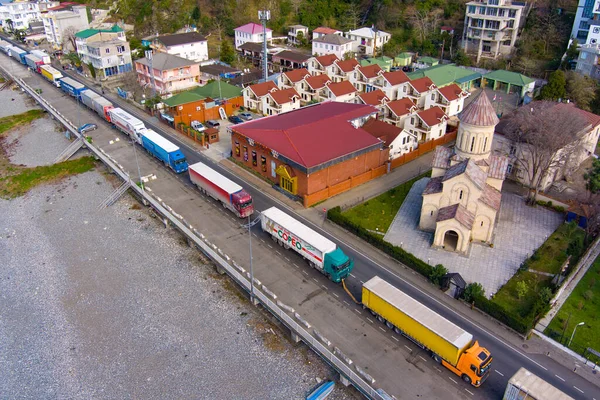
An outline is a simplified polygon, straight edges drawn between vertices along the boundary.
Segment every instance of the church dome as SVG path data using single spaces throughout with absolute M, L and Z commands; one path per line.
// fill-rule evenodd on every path
M 481 90 L 474 100 L 466 106 L 462 112 L 458 116 L 461 123 L 463 123 L 478 126 L 494 126 L 498 124 L 499 120 L 495 111 L 484 90 Z

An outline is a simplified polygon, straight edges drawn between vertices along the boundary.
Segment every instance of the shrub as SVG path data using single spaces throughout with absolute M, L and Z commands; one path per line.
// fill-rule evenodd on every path
M 586 290 L 583 294 L 584 299 L 588 301 L 592 299 L 593 297 L 593 291 L 591 290 Z
M 475 306 L 486 313 L 520 333 L 525 334 L 531 327 L 533 323 L 532 321 L 527 321 L 522 318 L 521 317 L 510 312 L 500 305 L 490 300 L 483 296 L 475 296 L 474 299 Z
M 442 278 L 448 273 L 448 270 L 441 264 L 436 264 L 432 269 L 430 273 L 429 278 L 431 282 L 438 286 L 440 286 L 442 282 Z
M 547 287 L 545 287 L 541 289 L 538 294 L 539 298 L 543 303 L 547 304 L 552 298 L 553 294 L 551 289 Z
M 527 284 L 524 280 L 520 280 L 522 281 L 517 282 L 516 288 L 517 292 L 517 297 L 520 299 L 524 298 L 527 294 L 529 290 L 529 288 Z
M 584 306 L 584 302 L 583 301 L 579 301 L 577 305 L 577 309 L 580 310 L 582 310 Z
M 465 300 L 466 301 L 470 303 L 473 302 L 476 297 L 484 297 L 485 295 L 485 291 L 483 287 L 480 283 L 470 283 L 466 286 L 465 290 L 462 295 Z

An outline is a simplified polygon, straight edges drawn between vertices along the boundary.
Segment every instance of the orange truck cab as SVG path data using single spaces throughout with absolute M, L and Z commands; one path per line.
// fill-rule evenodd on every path
M 476 387 L 479 387 L 487 378 L 489 376 L 492 359 L 490 352 L 485 348 L 480 346 L 478 341 L 474 341 L 471 347 L 468 348 L 462 352 L 459 357 L 458 362 L 455 366 L 442 359 L 440 363 L 459 376 L 466 382 L 471 384 Z M 437 359 L 434 354 L 434 359 Z

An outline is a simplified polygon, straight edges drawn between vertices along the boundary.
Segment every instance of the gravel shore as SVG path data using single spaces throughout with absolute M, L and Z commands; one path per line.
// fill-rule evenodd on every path
M 113 178 L 101 167 L 94 171 L 70 178 L 59 183 L 35 188 L 24 197 L 0 201 L 0 390 L 1 398 L 48 399 L 130 398 L 161 399 L 201 398 L 206 399 L 301 399 L 316 383 L 316 378 L 332 379 L 334 372 L 304 346 L 294 345 L 252 305 L 242 297 L 229 280 L 216 274 L 213 267 L 196 252 L 188 247 L 178 233 L 167 229 L 128 194 L 108 209 L 97 211 L 98 204 L 114 190 Z M 49 148 L 64 148 L 67 139 L 58 131 L 39 140 L 37 129 L 22 131 L 12 159 L 34 166 L 37 160 L 51 161 L 55 155 L 44 155 Z M 355 398 L 350 392 L 337 384 L 332 399 Z M 10 99 L 0 99 L 0 111 L 4 103 Z

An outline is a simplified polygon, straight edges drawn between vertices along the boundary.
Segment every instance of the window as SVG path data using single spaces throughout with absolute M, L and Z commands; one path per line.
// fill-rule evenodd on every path
M 414 122 L 414 117 L 411 117 L 411 125 L 414 125 L 415 121 Z
M 116 48 L 118 53 L 123 53 L 125 50 L 125 46 L 117 46 Z
M 461 199 L 462 201 L 463 195 L 463 190 L 460 190 L 459 195 L 459 199 Z
M 430 213 L 430 214 L 432 217 L 434 213 L 433 209 Z
M 252 164 L 253 166 L 257 166 L 257 155 L 256 151 L 252 151 Z
M 106 48 L 105 51 L 106 54 L 109 54 L 110 53 L 110 49 L 108 48 Z
M 484 152 L 486 151 L 487 143 L 488 138 L 486 136 L 484 140 L 483 150 Z
M 484 221 L 481 221 L 480 226 L 483 227 L 484 225 Z
M 431 95 L 431 99 L 432 101 L 435 100 L 435 93 L 432 93 Z
M 235 153 L 236 157 L 239 157 L 240 155 L 240 145 L 238 141 L 235 141 Z
M 488 5 L 499 5 L 499 0 L 488 0 Z
M 248 161 L 248 150 L 247 146 L 243 146 L 244 154 L 244 161 Z
M 275 161 L 271 160 L 271 174 L 272 178 L 276 178 L 276 165 Z
M 485 15 L 485 9 L 487 8 L 483 7 L 479 7 L 479 14 Z
M 287 178 L 281 177 L 281 187 L 285 190 L 291 193 L 293 193 L 293 182 Z
M 473 135 L 470 148 L 471 153 L 474 150 L 475 138 Z
M 513 167 L 513 165 L 512 164 L 508 164 L 507 168 L 507 172 L 506 170 L 507 174 L 508 174 L 512 173 Z
M 267 171 L 267 167 L 266 158 L 265 156 L 261 156 L 261 169 L 264 173 L 265 172 Z
M 516 153 L 516 146 L 512 145 L 511 144 L 509 151 L 509 155 L 515 155 Z

